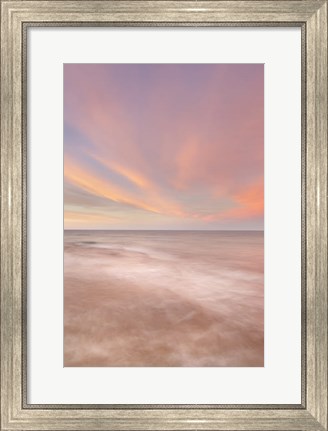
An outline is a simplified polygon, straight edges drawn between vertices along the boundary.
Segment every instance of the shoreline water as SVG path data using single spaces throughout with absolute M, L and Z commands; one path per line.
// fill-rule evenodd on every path
M 65 231 L 64 336 L 64 361 L 66 366 L 263 366 L 264 362 L 264 276 L 263 272 L 264 236 L 263 231 L 123 231 L 92 231 L 71 230 Z

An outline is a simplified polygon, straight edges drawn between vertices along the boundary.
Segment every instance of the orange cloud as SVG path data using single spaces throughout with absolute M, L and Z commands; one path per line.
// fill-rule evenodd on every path
M 108 162 L 106 159 L 102 159 L 97 157 L 92 157 L 104 166 L 117 173 L 127 179 L 141 190 L 146 198 L 156 206 L 161 209 L 159 213 L 181 217 L 187 216 L 186 211 L 181 206 L 181 205 L 167 196 L 165 191 L 152 180 L 143 174 L 142 174 L 136 170 L 113 161 Z
M 75 163 L 67 157 L 65 159 L 65 179 L 84 190 L 94 195 L 120 203 L 126 204 L 144 210 L 159 214 L 182 216 L 184 213 L 180 207 L 170 202 L 162 200 L 160 196 L 145 196 L 147 199 L 138 198 L 127 191 L 115 185 L 111 184 L 107 181 L 98 177 L 93 173 Z M 136 182 L 144 184 L 140 178 L 135 175 L 133 177 Z
M 239 193 L 234 196 L 235 201 L 242 207 L 247 210 L 248 216 L 252 216 L 252 215 L 256 216 L 263 215 L 264 209 L 264 180 L 262 177 L 260 180 L 243 191 Z
M 254 217 L 258 217 L 263 216 L 264 210 L 264 181 L 262 177 L 260 180 L 254 183 L 245 189 L 233 195 L 232 198 L 236 206 L 221 212 L 203 217 L 203 221 L 227 220 L 228 219 L 248 219 Z
M 99 157 L 88 153 L 89 157 L 95 160 L 111 170 L 126 178 L 133 184 L 137 186 L 142 189 L 153 189 L 153 182 L 145 176 L 136 170 L 129 167 L 121 164 L 112 160 L 110 161 L 103 157 Z
M 158 209 L 147 204 L 129 195 L 118 187 L 111 184 L 107 181 L 102 180 L 86 170 L 73 163 L 68 161 L 66 157 L 65 164 L 65 178 L 82 189 L 94 195 L 108 199 L 113 201 L 131 205 L 135 207 L 158 213 Z

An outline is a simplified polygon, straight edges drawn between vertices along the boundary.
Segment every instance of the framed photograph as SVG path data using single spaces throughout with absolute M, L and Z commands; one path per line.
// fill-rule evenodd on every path
M 1 1 L 1 430 L 282 430 L 328 430 L 327 331 L 327 1 L 91 1 Z
M 89 64 L 64 64 L 64 209 L 64 365 L 69 367 L 98 366 L 156 367 L 217 366 L 262 367 L 264 362 L 263 256 L 264 252 L 263 213 L 264 166 L 263 153 L 264 97 L 264 66 L 260 64 Z

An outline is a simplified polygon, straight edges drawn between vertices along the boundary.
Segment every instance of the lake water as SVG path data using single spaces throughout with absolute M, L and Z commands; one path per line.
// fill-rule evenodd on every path
M 127 366 L 131 367 L 206 366 L 264 366 L 264 233 L 260 231 L 65 231 L 64 276 L 64 366 Z

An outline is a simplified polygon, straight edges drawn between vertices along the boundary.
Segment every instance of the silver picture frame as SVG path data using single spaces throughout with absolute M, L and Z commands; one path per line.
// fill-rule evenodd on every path
M 327 1 L 315 0 L 186 1 L 93 0 L 1 0 L 1 430 L 226 430 L 314 430 L 328 430 L 327 333 L 327 105 Z M 27 166 L 26 159 L 27 145 L 27 30 L 35 26 L 88 26 L 153 26 L 272 27 L 300 27 L 302 34 L 302 372 L 300 376 L 302 383 L 302 403 L 295 405 L 153 405 L 36 405 L 27 403 L 27 243 L 26 188 Z

